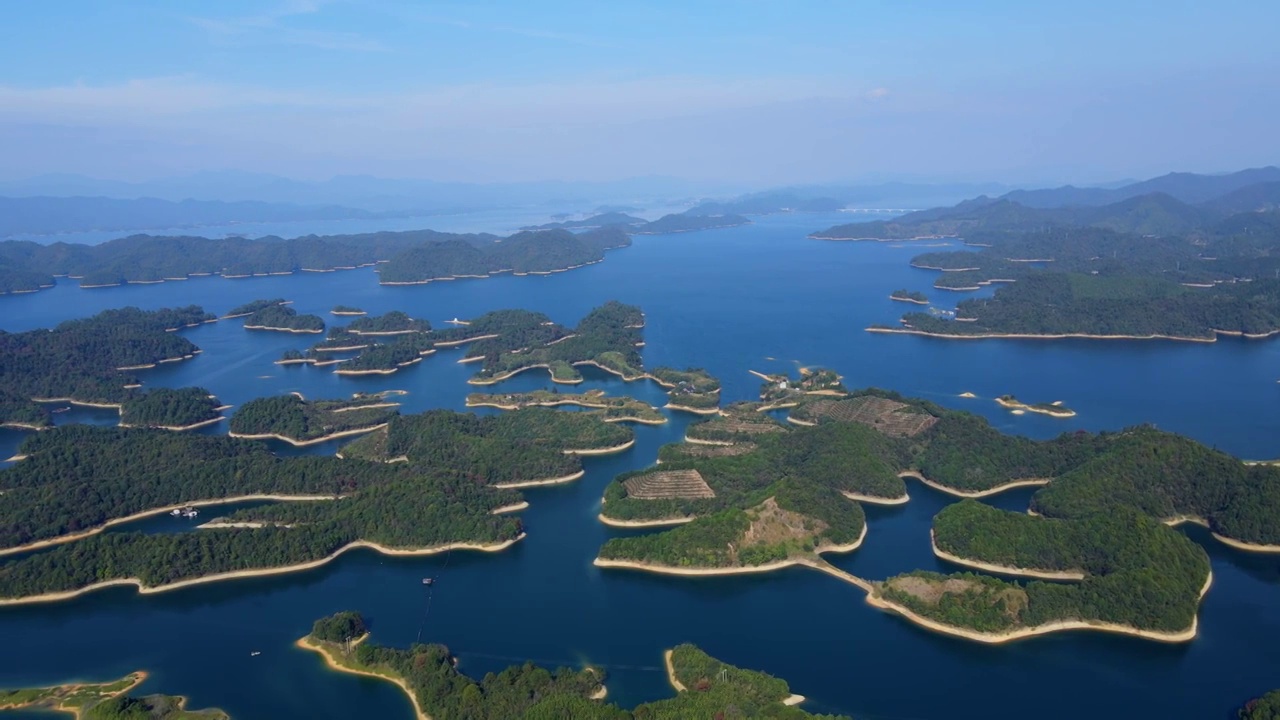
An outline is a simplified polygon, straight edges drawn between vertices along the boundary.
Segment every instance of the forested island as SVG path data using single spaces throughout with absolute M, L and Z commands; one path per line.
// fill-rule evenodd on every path
M 340 304 L 330 310 L 330 314 L 337 316 L 361 316 L 366 315 L 366 311 L 353 306 L 342 305 Z
M 751 371 L 755 375 L 763 380 L 759 394 L 760 400 L 765 403 L 767 409 L 794 407 L 815 396 L 825 396 L 844 397 L 849 393 L 842 383 L 842 379 L 835 371 L 824 368 L 813 368 L 801 367 L 799 371 L 799 379 L 793 378 L 785 374 L 767 374 Z
M 308 401 L 296 394 L 258 398 L 243 404 L 230 419 L 230 436 L 251 439 L 278 439 L 296 446 L 309 445 L 343 437 L 371 432 L 384 426 L 397 412 L 398 404 L 378 398 L 343 400 L 322 400 Z
M 929 305 L 928 297 L 923 293 L 918 291 L 912 291 L 904 289 L 900 289 L 892 292 L 890 296 L 892 300 L 923 305 Z
M 1 472 L 0 556 L 51 544 L 45 551 L 0 561 L 0 603 L 51 601 L 110 584 L 135 584 L 147 592 L 180 587 L 191 583 L 282 572 L 318 566 L 350 548 L 366 546 L 388 553 L 425 554 L 448 548 L 502 549 L 523 536 L 520 521 L 493 513 L 521 502 L 517 492 L 487 486 L 459 462 L 384 464 L 325 457 L 275 457 L 261 443 L 225 437 L 72 425 L 30 436 L 19 449 L 28 459 Z M 99 531 L 108 525 L 183 508 L 227 502 L 238 499 L 272 499 L 282 501 L 232 513 L 218 529 L 168 534 Z
M 413 285 L 460 278 L 485 278 L 497 273 L 540 274 L 563 271 L 602 261 L 605 251 L 630 246 L 630 236 L 620 228 L 612 226 L 577 234 L 563 229 L 520 232 L 506 238 L 483 236 L 453 239 L 412 248 L 396 254 L 377 268 L 382 285 Z
M 345 329 L 348 333 L 359 336 L 400 335 L 431 332 L 431 326 L 428 321 L 411 318 L 405 313 L 398 311 L 392 311 L 383 315 L 374 317 L 361 317 L 348 324 Z
M 127 694 L 148 678 L 146 672 L 134 672 L 118 680 L 104 683 L 78 683 L 49 687 L 12 690 L 0 690 L 0 711 L 22 709 L 43 709 L 71 713 L 79 720 L 141 720 L 145 718 L 153 720 L 229 720 L 229 716 L 223 711 L 215 709 L 192 711 L 185 708 L 186 698 L 164 695 L 132 696 Z
M 49 424 L 47 411 L 37 402 L 67 402 L 116 407 L 135 395 L 139 381 L 130 373 L 164 363 L 193 357 L 199 350 L 195 345 L 174 331 L 213 320 L 213 316 L 197 306 L 144 312 L 134 307 L 104 311 L 92 317 L 64 322 L 51 330 L 41 329 L 18 333 L 0 332 L 0 418 L 0 423 L 22 427 L 41 428 Z
M 196 386 L 178 389 L 158 388 L 133 396 L 123 402 L 120 412 L 121 416 L 120 423 L 122 427 L 143 427 L 182 431 L 211 425 L 224 419 L 221 412 L 224 408 L 208 390 Z
M 869 602 L 937 630 L 985 642 L 999 642 L 1057 630 L 1088 628 L 1123 632 L 1168 642 L 1194 638 L 1196 610 L 1212 579 L 1204 550 L 1168 526 L 1187 521 L 1205 524 L 1225 544 L 1244 550 L 1280 552 L 1280 468 L 1246 463 L 1188 439 L 1146 427 L 1093 435 L 1080 431 L 1042 442 L 1000 433 L 981 418 L 871 388 L 846 395 L 797 399 L 790 428 L 759 413 L 760 404 L 734 404 L 718 417 L 689 427 L 686 443 L 662 447 L 657 467 L 621 475 L 606 488 L 601 521 L 622 526 L 678 525 L 656 534 L 611 539 L 601 548 L 597 564 L 680 574 L 710 574 L 767 570 L 795 563 L 814 567 L 868 590 Z M 941 558 L 984 571 L 1056 580 L 1021 585 L 981 575 L 914 572 L 874 583 L 833 568 L 814 556 L 826 549 L 854 549 L 864 525 L 858 502 L 906 502 L 902 477 L 912 477 L 950 494 L 978 497 L 1021 485 L 1045 485 L 1031 498 L 1032 515 L 1006 512 L 968 501 L 948 507 L 934 519 L 935 548 Z
M 582 394 L 561 393 L 555 388 L 549 391 L 541 390 L 525 393 L 499 394 L 472 393 L 467 396 L 466 403 L 467 407 L 491 407 L 504 410 L 515 410 L 530 407 L 554 407 L 567 405 L 588 408 L 607 422 L 636 422 L 644 424 L 663 424 L 667 420 L 657 409 L 641 401 L 625 396 L 611 397 L 601 390 L 592 390 Z
M 326 325 L 320 316 L 312 314 L 300 314 L 280 299 L 275 300 L 258 300 L 234 309 L 227 316 L 236 317 L 244 316 L 244 328 L 252 330 L 264 330 L 307 333 L 322 333 Z
M 1238 720 L 1280 720 L 1280 690 L 1274 690 L 1248 702 L 1237 711 Z
M 677 695 L 673 698 L 645 703 L 630 711 L 603 702 L 606 695 L 604 670 L 589 666 L 579 670 L 563 668 L 550 671 L 529 663 L 492 673 L 477 681 L 459 672 L 447 646 L 417 643 L 405 650 L 371 643 L 366 620 L 356 612 L 346 612 L 316 621 L 311 633 L 297 642 L 298 647 L 320 654 L 331 670 L 380 678 L 399 686 L 411 700 L 418 719 L 464 717 L 485 720 L 505 720 L 509 718 L 601 720 L 686 720 L 690 718 L 758 718 L 846 720 L 833 716 L 815 716 L 793 706 L 805 698 L 792 694 L 786 682 L 763 673 L 736 668 L 714 659 L 693 645 L 681 645 L 664 654 L 669 680 Z
M 431 467 L 449 467 L 476 481 L 503 489 L 562 483 L 578 479 L 583 474 L 580 456 L 624 451 L 634 443 L 634 433 L 626 427 L 607 422 L 600 416 L 531 406 L 495 416 L 481 416 L 444 410 L 435 410 L 415 415 L 402 415 L 391 418 L 387 426 L 349 443 L 340 452 L 340 457 L 389 463 L 404 462 Z
M 749 219 L 737 214 L 691 214 L 687 212 L 667 215 L 634 229 L 632 233 L 638 235 L 650 235 L 667 234 L 736 227 L 752 223 Z

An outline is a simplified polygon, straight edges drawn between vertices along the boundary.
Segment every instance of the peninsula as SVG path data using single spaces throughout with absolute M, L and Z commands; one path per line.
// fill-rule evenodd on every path
M 602 390 L 592 390 L 582 394 L 560 393 L 554 389 L 550 391 L 540 390 L 527 393 L 501 394 L 472 393 L 467 396 L 466 407 L 491 407 L 504 410 L 516 410 L 529 407 L 545 407 L 576 406 L 590 409 L 607 422 L 632 422 L 654 425 L 663 424 L 668 421 L 661 412 L 644 402 L 626 396 L 610 397 Z
M 225 419 L 221 414 L 225 407 L 207 389 L 196 387 L 177 389 L 159 388 L 130 397 L 122 403 L 120 426 L 125 427 L 144 427 L 180 431 L 190 430 L 215 424 Z
M 358 612 L 344 612 L 316 621 L 311 633 L 297 642 L 299 648 L 319 654 L 330 670 L 382 679 L 399 687 L 407 695 L 419 720 L 435 717 L 461 717 L 465 715 L 494 718 L 536 717 L 579 718 L 583 720 L 636 720 L 650 718 L 781 717 L 800 719 L 813 716 L 793 706 L 805 699 L 792 693 L 786 682 L 762 673 L 740 669 L 713 658 L 691 644 L 681 645 L 664 653 L 667 675 L 676 697 L 642 704 L 631 711 L 604 702 L 606 676 L 602 669 L 589 666 L 576 670 L 564 668 L 548 671 L 530 663 L 487 674 L 480 682 L 458 672 L 456 661 L 444 645 L 417 643 L 404 650 L 371 643 L 366 621 Z M 841 717 L 821 716 L 829 720 L 849 720 Z
M 929 305 L 927 297 L 922 292 L 916 291 L 911 291 L 904 289 L 900 289 L 892 292 L 889 298 L 892 300 L 923 305 Z
M 244 320 L 244 328 L 251 330 L 263 330 L 298 333 L 322 333 L 325 327 L 324 320 L 317 315 L 310 314 L 302 315 L 281 301 L 262 300 L 231 310 L 229 317 L 238 317 L 248 310 L 248 314 Z
M 362 316 L 366 315 L 366 311 L 353 306 L 341 305 L 337 305 L 330 310 L 330 314 L 337 316 Z

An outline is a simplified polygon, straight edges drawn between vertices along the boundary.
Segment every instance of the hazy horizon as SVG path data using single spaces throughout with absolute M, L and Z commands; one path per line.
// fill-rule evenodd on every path
M 67 174 L 135 182 L 229 169 L 315 181 L 337 176 L 426 179 L 443 182 L 604 182 L 653 176 L 745 188 L 890 180 L 1009 183 L 1030 186 L 1104 183 L 1181 171 L 1214 173 L 1280 163 L 1280 142 L 1270 130 L 1280 105 L 1280 58 L 1273 51 L 1270 29 L 1280 23 L 1280 4 L 1078 3 L 1068 8 L 995 1 L 970 4 L 808 3 L 804 5 L 700 3 L 622 7 L 566 3 L 547 8 L 505 2 L 484 5 L 296 0 L 260 3 L 241 1 L 200 8 L 159 2 L 26 4 L 9 8 L 11 38 L 0 51 L 8 71 L 0 83 L 0 180 Z

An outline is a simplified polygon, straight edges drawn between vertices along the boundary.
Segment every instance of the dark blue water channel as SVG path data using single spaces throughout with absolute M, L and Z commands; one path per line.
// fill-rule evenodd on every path
M 590 564 L 603 541 L 621 532 L 596 522 L 602 490 L 617 473 L 651 464 L 661 444 L 678 440 L 691 417 L 675 413 L 664 427 L 637 427 L 637 446 L 621 455 L 586 459 L 587 477 L 573 484 L 528 490 L 527 539 L 505 553 L 407 559 L 354 550 L 324 568 L 277 578 L 241 580 L 140 597 L 133 589 L 110 589 L 58 604 L 0 609 L 0 687 L 114 678 L 141 668 L 153 673 L 142 690 L 188 695 L 194 707 L 221 706 L 239 720 L 287 718 L 411 718 L 409 702 L 389 684 L 327 672 L 318 657 L 292 647 L 316 617 L 355 608 L 373 620 L 377 641 L 405 647 L 417 637 L 447 644 L 475 676 L 528 658 L 547 665 L 594 663 L 609 668 L 609 698 L 626 706 L 671 694 L 661 668 L 661 650 L 687 640 L 732 663 L 782 676 L 818 710 L 872 718 L 1115 716 L 1225 718 L 1237 704 L 1280 683 L 1280 559 L 1227 550 L 1196 529 L 1187 531 L 1210 552 L 1216 580 L 1202 607 L 1199 638 L 1179 647 L 1089 633 L 1057 634 L 994 648 L 936 635 L 866 606 L 861 590 L 807 569 L 736 578 L 672 578 L 596 569 Z M 932 273 L 909 268 L 908 259 L 929 245 L 843 244 L 805 240 L 807 232 L 846 220 L 835 214 L 770 216 L 740 229 L 637 238 L 633 247 L 611 252 L 604 263 L 562 274 L 387 288 L 368 270 L 240 280 L 205 279 L 87 291 L 66 282 L 39 294 L 0 298 L 0 328 L 15 332 L 130 304 L 150 308 L 196 303 L 216 313 L 257 297 L 286 297 L 300 312 L 324 313 L 340 302 L 378 313 L 398 308 L 436 323 L 508 307 L 540 310 L 567 324 L 609 298 L 640 305 L 647 314 L 645 361 L 648 365 L 705 366 L 723 380 L 725 401 L 752 398 L 759 384 L 748 369 L 775 371 L 822 365 L 841 371 L 850 387 L 876 385 L 982 414 L 1004 431 L 1040 437 L 1081 428 L 1099 431 L 1149 421 L 1250 459 L 1280 457 L 1280 343 L 1225 339 L 1217 343 L 1061 341 L 948 341 L 864 333 L 870 322 L 891 322 L 908 307 L 887 299 L 894 288 L 920 289 L 945 308 L 966 295 L 931 289 Z M 462 409 L 472 368 L 454 362 L 462 353 L 446 350 L 392 376 L 342 378 L 323 368 L 273 365 L 285 348 L 305 348 L 315 337 L 246 331 L 232 320 L 183 332 L 205 351 L 192 360 L 138 373 L 149 386 L 203 385 L 232 406 L 262 395 L 298 391 L 310 398 L 345 397 L 356 391 L 402 389 L 405 413 L 436 407 Z M 929 552 L 929 521 L 950 499 L 910 481 L 911 503 L 897 508 L 868 508 L 869 534 L 862 549 L 833 563 L 875 580 L 915 568 L 949 569 Z M 992 401 L 1005 392 L 1035 402 L 1061 400 L 1080 414 L 1070 420 L 1008 414 Z M 588 371 L 585 385 L 662 404 L 661 389 Z M 115 423 L 115 412 L 77 408 L 57 415 L 59 422 Z M 189 531 L 189 522 L 163 517 L 120 528 L 160 532 Z M 546 374 L 532 371 L 497 386 L 511 391 L 550 386 Z M 1024 488 L 989 500 L 1000 507 L 1024 510 L 1032 491 Z M 430 614 L 425 616 L 420 577 L 440 576 Z M 0 430 L 0 458 L 12 455 L 24 434 Z M 339 442 L 304 451 L 332 454 Z

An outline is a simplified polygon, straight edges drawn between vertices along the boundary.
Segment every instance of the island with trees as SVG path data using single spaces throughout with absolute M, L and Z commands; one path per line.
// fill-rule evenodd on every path
M 464 278 L 486 278 L 498 273 L 512 272 L 518 275 L 559 272 L 603 261 L 605 251 L 631 245 L 629 235 L 619 227 L 611 226 L 576 234 L 564 229 L 519 232 L 506 238 L 485 235 L 453 239 L 406 249 L 390 257 L 388 261 L 377 268 L 382 285 L 417 285 L 437 281 Z
M 597 667 L 549 670 L 527 663 L 489 674 L 479 682 L 459 672 L 447 646 L 417 643 L 406 649 L 378 645 L 371 641 L 367 623 L 359 613 L 346 612 L 316 621 L 311 633 L 297 642 L 298 647 L 319 654 L 331 670 L 382 679 L 399 687 L 409 698 L 419 719 L 463 717 L 502 720 L 509 718 L 577 718 L 583 720 L 683 720 L 687 718 L 736 718 L 763 717 L 797 720 L 808 718 L 848 720 L 834 716 L 814 716 L 794 706 L 805 699 L 792 693 L 786 682 L 763 673 L 745 670 L 721 662 L 691 644 L 680 645 L 663 654 L 669 682 L 677 694 L 672 698 L 645 703 L 630 711 L 606 703 L 605 672 Z
M 450 548 L 500 551 L 524 535 L 520 521 L 494 513 L 522 503 L 518 492 L 489 486 L 474 476 L 463 462 L 430 458 L 424 463 L 385 464 L 326 457 L 277 457 L 256 441 L 151 430 L 68 426 L 32 435 L 20 446 L 26 460 L 1 471 L 0 540 L 0 564 L 0 604 L 55 601 L 108 585 L 132 584 L 144 592 L 157 592 L 197 583 L 296 571 L 322 565 L 352 548 L 368 547 L 388 554 L 429 554 Z M 139 518 L 253 498 L 276 502 L 237 511 L 211 529 L 164 534 L 125 531 L 102 533 L 103 528 Z
M 890 299 L 897 301 L 925 305 L 930 304 L 927 297 L 923 292 L 903 289 L 893 291 L 890 295 Z
M 493 416 L 481 416 L 444 410 L 435 410 L 415 415 L 402 415 L 391 418 L 387 426 L 349 443 L 340 452 L 340 457 L 389 463 L 404 462 L 432 467 L 449 467 L 485 484 L 501 488 L 514 488 L 570 482 L 583 476 L 580 456 L 622 452 L 634 444 L 634 431 L 596 415 L 537 407 L 529 407 Z
M 735 214 L 694 214 L 686 213 L 668 214 L 658 219 L 635 228 L 632 233 L 638 235 L 649 235 L 670 234 L 736 227 L 752 223 L 749 219 L 741 215 Z
M 1073 432 L 1045 442 L 1001 434 L 980 417 L 870 388 L 839 397 L 802 398 L 791 412 L 802 422 L 782 425 L 759 412 L 760 403 L 732 404 L 721 416 L 690 426 L 686 443 L 662 447 L 657 467 L 621 475 L 606 488 L 600 520 L 618 526 L 676 526 L 653 534 L 610 539 L 600 550 L 597 565 L 684 575 L 765 571 L 797 564 L 817 569 L 866 590 L 869 603 L 934 630 L 984 642 L 1002 642 L 1060 630 L 1089 629 L 1124 633 L 1170 643 L 1195 638 L 1198 604 L 1212 582 L 1206 553 L 1170 525 L 1188 521 L 1206 525 L 1222 543 L 1244 551 L 1280 553 L 1280 467 L 1246 463 L 1183 437 L 1142 426 L 1112 433 Z M 865 526 L 858 502 L 906 503 L 905 476 L 951 494 L 975 498 L 1022 485 L 1044 485 L 1031 499 L 1031 515 L 998 510 L 970 501 L 947 506 L 934 520 L 934 549 L 940 558 L 981 572 L 1034 578 L 1024 585 L 970 572 L 948 575 L 918 571 L 879 581 L 862 579 L 833 567 L 816 556 L 825 550 L 856 548 Z
M 1237 719 L 1242 720 L 1277 720 L 1280 716 L 1280 690 L 1272 690 L 1257 698 L 1252 699 L 1237 711 Z
M 296 393 L 280 396 L 257 398 L 242 405 L 230 419 L 230 436 L 251 439 L 277 439 L 296 446 L 305 446 L 370 432 L 383 428 L 396 413 L 399 404 L 378 398 L 343 400 L 321 400 L 307 401 Z
M 129 720 L 146 718 L 157 720 L 231 720 L 225 712 L 215 709 L 193 711 L 186 709 L 186 699 L 178 696 L 156 695 L 137 697 L 128 694 L 147 678 L 147 673 L 139 671 L 114 681 L 102 683 L 78 683 L 47 687 L 12 690 L 0 690 L 0 711 L 27 709 L 59 711 L 72 714 L 79 720 Z
M 283 302 L 271 300 L 262 300 L 234 309 L 228 316 L 236 317 L 243 313 L 246 308 L 255 308 L 244 318 L 244 328 L 251 330 L 262 330 L 301 333 L 323 333 L 325 326 L 324 321 L 320 316 L 312 314 L 301 314 Z
M 357 307 L 339 304 L 334 306 L 330 311 L 330 314 L 337 316 L 363 316 L 367 314 L 365 310 Z
M 49 426 L 48 413 L 40 403 L 66 402 L 116 408 L 135 394 L 140 384 L 133 372 L 193 357 L 200 349 L 176 331 L 215 319 L 198 306 L 144 312 L 134 307 L 104 311 L 92 317 L 65 322 L 52 329 L 39 329 L 18 333 L 0 332 L 0 424 L 35 429 Z
M 400 311 L 392 311 L 380 316 L 369 316 L 357 318 L 347 325 L 345 329 L 347 333 L 359 336 L 388 336 L 412 334 L 423 334 L 431 331 L 431 326 L 428 321 L 415 319 Z
M 849 393 L 842 383 L 843 378 L 835 371 L 824 368 L 800 367 L 798 379 L 785 374 L 768 374 L 752 371 L 750 372 L 763 380 L 759 393 L 760 400 L 766 405 L 763 409 L 778 409 L 795 407 L 815 396 L 845 397 Z
M 341 365 L 333 371 L 340 375 L 368 375 L 372 374 L 385 375 L 394 373 L 403 368 L 420 362 L 422 358 L 436 353 L 434 340 L 429 335 L 422 333 L 397 334 L 388 342 L 372 343 L 350 359 L 335 359 L 330 355 L 323 359 L 316 358 L 313 365 L 334 364 Z M 313 354 L 327 351 L 322 348 L 313 348 Z M 328 352 L 336 352 L 340 351 L 329 347 Z
M 195 429 L 215 424 L 225 419 L 221 413 L 226 408 L 206 388 L 188 387 L 178 389 L 158 388 L 132 396 L 124 401 L 120 410 L 120 426 L 125 427 L 143 427 L 182 431 Z
M 466 407 L 489 407 L 505 410 L 516 410 L 529 407 L 545 407 L 574 406 L 586 408 L 591 412 L 598 415 L 607 422 L 633 422 L 656 425 L 667 421 L 664 415 L 655 408 L 641 401 L 625 396 L 607 396 L 603 390 L 592 390 L 581 394 L 561 393 L 555 388 L 549 391 L 541 390 L 525 393 L 494 394 L 474 393 L 467 395 Z

